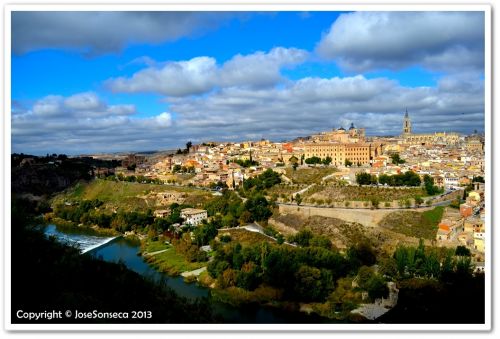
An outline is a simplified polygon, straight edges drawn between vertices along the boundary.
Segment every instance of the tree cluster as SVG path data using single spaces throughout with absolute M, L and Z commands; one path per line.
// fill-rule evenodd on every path
M 438 194 L 443 193 L 444 190 L 434 185 L 434 180 L 431 176 L 426 174 L 423 178 L 424 182 L 424 186 L 427 194 L 430 196 Z
M 473 271 L 472 269 L 470 253 L 458 247 L 455 251 L 449 250 L 441 253 L 434 249 L 426 250 L 421 239 L 418 247 L 399 246 L 394 253 L 393 257 L 395 265 L 395 270 L 391 273 L 403 278 L 422 277 L 433 278 L 446 281 L 456 274 L 464 276 L 471 276 Z
M 323 159 L 316 156 L 315 156 L 305 159 L 305 163 L 310 165 L 321 164 L 326 165 L 330 165 L 332 161 L 332 158 L 329 156 Z
M 228 244 L 219 244 L 214 259 L 208 266 L 208 272 L 212 277 L 217 279 L 218 286 L 222 288 L 236 286 L 248 290 L 253 290 L 261 285 L 282 289 L 286 298 L 293 300 L 310 301 L 322 301 L 333 291 L 335 282 L 338 278 L 347 274 L 348 270 L 348 263 L 345 257 L 336 251 L 330 250 L 320 247 L 298 247 L 271 245 L 263 243 L 243 247 L 238 243 L 230 243 Z
M 393 164 L 397 164 L 396 165 L 405 163 L 406 161 L 404 159 L 400 158 L 400 157 L 399 153 L 395 153 L 390 156 Z
M 259 175 L 248 179 L 244 181 L 243 187 L 245 191 L 253 190 L 256 191 L 262 191 L 268 189 L 277 184 L 281 183 L 280 174 L 276 172 L 271 169 L 268 169 Z
M 389 175 L 383 174 L 379 175 L 378 180 L 375 175 L 372 175 L 368 173 L 362 172 L 356 174 L 356 182 L 360 185 L 372 185 L 377 184 L 392 186 L 411 186 L 415 187 L 421 185 L 421 180 L 418 174 L 412 171 L 408 171 L 400 174 L 393 175 Z

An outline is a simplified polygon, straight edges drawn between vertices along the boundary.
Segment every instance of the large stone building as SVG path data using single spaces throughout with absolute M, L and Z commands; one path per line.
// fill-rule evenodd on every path
M 465 146 L 467 150 L 471 151 L 475 151 L 482 152 L 484 147 L 483 141 L 480 136 L 476 133 L 472 135 L 467 137 L 466 138 L 465 142 L 466 140 Z
M 332 165 L 337 166 L 344 165 L 347 159 L 354 165 L 370 165 L 372 159 L 382 154 L 383 143 L 366 143 L 365 128 L 356 128 L 353 123 L 347 131 L 343 127 L 311 136 L 311 141 L 303 145 L 305 158 L 318 157 L 322 159 L 329 157 L 332 159 Z
M 457 144 L 460 139 L 460 135 L 455 132 L 437 132 L 429 134 L 416 134 L 412 133 L 412 124 L 407 110 L 406 110 L 403 122 L 403 132 L 401 136 L 405 144 L 418 144 L 422 145 L 429 144 Z
M 333 129 L 330 131 L 322 132 L 318 134 L 312 136 L 311 139 L 316 142 L 333 142 L 350 143 L 365 142 L 365 128 L 355 128 L 352 122 L 348 131 L 341 127 L 337 129 Z

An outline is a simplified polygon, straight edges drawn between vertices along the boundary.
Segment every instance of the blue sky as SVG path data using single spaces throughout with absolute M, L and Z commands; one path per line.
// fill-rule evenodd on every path
M 12 21 L 12 147 L 14 152 L 43 154 L 53 152 L 75 154 L 83 153 L 177 148 L 189 140 L 200 142 L 205 140 L 234 141 L 265 137 L 279 141 L 353 123 L 373 135 L 398 135 L 401 131 L 402 112 L 408 107 L 416 132 L 443 130 L 471 133 L 473 129 L 484 130 L 484 17 L 482 13 L 460 12 L 349 12 L 198 13 L 194 12 L 173 13 L 105 12 L 96 13 L 80 12 L 15 12 Z

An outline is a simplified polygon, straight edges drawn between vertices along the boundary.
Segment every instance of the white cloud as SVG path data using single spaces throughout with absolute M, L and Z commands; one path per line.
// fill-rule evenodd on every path
M 57 115 L 63 113 L 61 110 L 62 104 L 62 97 L 60 96 L 50 95 L 36 102 L 33 107 L 33 113 L 37 115 L 44 116 L 50 116 Z
M 166 127 L 170 127 L 172 124 L 172 118 L 170 113 L 164 112 L 159 115 L 153 118 L 158 127 L 162 128 Z
M 187 36 L 198 35 L 215 28 L 234 17 L 244 17 L 245 14 L 222 12 L 151 12 L 139 11 L 121 12 L 117 11 L 103 12 L 60 12 L 40 11 L 36 12 L 22 11 L 14 11 L 12 15 L 12 48 L 14 53 L 20 54 L 43 48 L 58 48 L 74 50 L 93 55 L 112 52 L 118 52 L 128 44 L 149 43 L 153 44 L 171 41 Z
M 73 95 L 66 99 L 65 98 L 64 104 L 68 109 L 81 110 L 95 110 L 103 107 L 103 105 L 100 101 L 96 94 L 92 92 L 84 92 L 86 93 L 81 93 Z
M 107 84 L 113 92 L 124 92 L 128 93 L 147 92 L 160 93 L 165 95 L 180 96 L 192 94 L 199 94 L 208 91 L 214 84 L 217 69 L 215 59 L 207 57 L 197 57 L 187 61 L 173 62 L 169 62 L 160 68 L 150 67 L 136 73 L 130 78 L 121 77 L 107 81 Z
M 150 67 L 139 71 L 129 78 L 122 77 L 106 80 L 106 85 L 114 92 L 123 92 L 130 93 L 145 92 L 158 93 L 169 96 L 181 96 L 205 93 L 216 87 L 237 86 L 248 86 L 257 87 L 274 85 L 282 79 L 280 72 L 281 68 L 292 66 L 305 61 L 308 55 L 306 51 L 298 49 L 277 47 L 266 53 L 261 51 L 248 55 L 236 55 L 221 66 L 217 65 L 214 58 L 204 56 L 185 61 L 166 62 L 161 67 Z
M 330 29 L 322 38 L 317 47 L 317 52 L 325 58 L 337 60 L 342 67 L 349 70 L 360 71 L 379 69 L 400 69 L 413 65 L 418 65 L 435 70 L 457 70 L 467 69 L 482 70 L 484 63 L 484 14 L 480 12 L 460 12 L 359 12 L 343 14 L 333 23 Z
M 196 142 L 211 140 L 238 140 L 268 138 L 275 140 L 290 139 L 342 126 L 347 127 L 352 122 L 358 127 L 365 127 L 369 135 L 400 135 L 404 109 L 408 108 L 416 132 L 451 131 L 471 133 L 473 129 L 484 130 L 484 80 L 475 73 L 443 77 L 436 87 L 405 87 L 395 81 L 384 78 L 368 79 L 360 75 L 342 78 L 306 78 L 278 87 L 267 88 L 245 87 L 228 87 L 200 96 L 168 97 L 169 110 L 150 117 L 139 117 L 129 114 L 136 109 L 131 105 L 109 106 L 99 99 L 103 107 L 93 111 L 70 109 L 63 104 L 68 98 L 53 96 L 43 98 L 22 112 L 26 104 L 16 103 L 18 112 L 12 116 L 13 151 L 29 153 L 64 152 L 78 153 L 102 151 L 129 151 L 179 148 L 189 140 Z M 50 115 L 34 114 L 34 107 L 49 107 Z M 51 105 L 54 101 L 61 106 Z
M 166 111 L 151 117 L 134 117 L 136 110 L 135 105 L 108 105 L 93 92 L 85 92 L 66 97 L 51 95 L 36 101 L 31 107 L 12 116 L 12 136 L 14 151 L 43 153 L 52 149 L 56 152 L 72 152 L 77 153 L 84 149 L 92 151 L 112 149 L 116 150 L 135 149 L 134 144 L 141 145 L 150 144 L 157 140 L 163 140 L 168 133 L 167 129 L 173 124 L 171 114 Z
M 268 54 L 261 51 L 245 56 L 238 54 L 224 64 L 220 71 L 220 80 L 217 82 L 222 86 L 268 86 L 273 85 L 281 80 L 280 69 L 283 67 L 292 66 L 303 62 L 307 59 L 308 55 L 306 51 L 294 48 L 289 49 L 281 47 L 277 47 L 272 49 Z

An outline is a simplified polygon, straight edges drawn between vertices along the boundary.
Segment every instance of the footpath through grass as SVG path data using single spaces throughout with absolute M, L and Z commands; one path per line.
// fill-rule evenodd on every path
M 338 171 L 338 169 L 331 167 L 315 167 L 311 168 L 299 168 L 295 170 L 291 168 L 286 168 L 286 176 L 293 181 L 294 184 L 305 184 L 309 185 L 315 183 L 320 183 L 321 179 L 326 176 L 333 173 Z
M 145 256 L 144 260 L 159 271 L 174 276 L 180 275 L 182 272 L 195 270 L 207 265 L 207 262 L 188 262 L 184 256 L 176 251 L 175 247 L 171 245 L 168 245 L 161 241 L 148 241 L 142 245 L 143 251 L 150 253 L 167 249 L 166 251 L 158 254 Z

